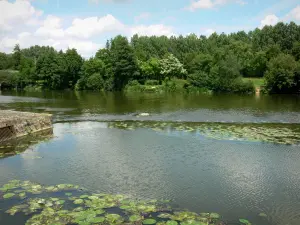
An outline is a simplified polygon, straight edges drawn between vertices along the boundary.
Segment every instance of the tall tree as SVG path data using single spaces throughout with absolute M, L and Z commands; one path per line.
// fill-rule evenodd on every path
M 133 79 L 138 76 L 139 73 L 136 59 L 132 48 L 129 44 L 127 38 L 119 35 L 119 36 L 115 37 L 111 42 L 110 56 L 112 65 L 112 69 L 111 88 L 113 88 L 113 90 L 122 90 L 128 82 L 129 80 Z
M 13 61 L 14 69 L 17 70 L 18 70 L 21 62 L 21 52 L 20 45 L 18 44 L 16 44 L 13 50 Z

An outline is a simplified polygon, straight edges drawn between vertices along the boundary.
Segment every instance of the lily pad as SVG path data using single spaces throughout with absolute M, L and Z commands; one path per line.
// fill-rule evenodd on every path
M 26 193 L 25 192 L 21 192 L 19 195 L 20 198 L 25 198 L 26 197 Z
M 132 222 L 136 222 L 141 220 L 143 218 L 139 215 L 133 215 L 129 217 L 129 221 Z
M 171 220 L 172 221 L 167 221 L 166 225 L 177 225 L 179 224 L 175 221 Z
M 259 216 L 262 217 L 267 217 L 267 214 L 263 213 L 259 213 Z
M 103 217 L 94 217 L 96 218 L 92 218 L 91 220 L 88 220 L 93 223 L 100 223 L 104 222 L 105 218 Z
M 72 196 L 72 193 L 68 192 L 64 194 L 67 196 Z
M 2 198 L 6 199 L 10 198 L 16 195 L 13 193 L 8 193 L 2 196 L 4 197 Z
M 143 222 L 144 225 L 149 225 L 157 223 L 156 222 L 156 220 L 154 219 L 145 219 Z
M 82 199 L 77 199 L 72 203 L 77 204 L 81 204 L 85 201 Z
M 209 216 L 211 219 L 219 219 L 220 217 L 221 216 L 217 213 L 210 213 Z
M 239 219 L 240 223 L 247 225 L 250 225 L 250 222 L 248 220 L 244 219 Z

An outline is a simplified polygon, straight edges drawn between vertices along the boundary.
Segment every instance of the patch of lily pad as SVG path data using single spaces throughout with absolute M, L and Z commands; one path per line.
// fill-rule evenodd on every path
M 222 140 L 248 141 L 261 142 L 267 142 L 279 144 L 294 145 L 300 145 L 300 125 L 294 124 L 252 124 L 226 123 L 209 123 L 187 122 L 168 122 L 146 121 L 115 121 L 107 123 L 109 128 L 115 128 L 129 130 L 135 130 L 140 128 L 144 128 L 151 129 L 157 132 L 187 132 L 192 133 L 210 138 Z
M 45 186 L 29 181 L 13 180 L 1 187 L 0 196 L 0 201 L 8 201 L 7 204 L 12 203 L 6 211 L 6 213 L 12 216 L 17 216 L 24 213 L 28 219 L 23 224 L 30 225 L 40 225 L 69 224 L 88 225 L 92 224 L 105 225 L 117 225 L 121 224 L 128 225 L 149 225 L 153 224 L 160 225 L 219 225 L 223 224 L 220 214 L 214 213 L 199 213 L 187 211 L 174 211 L 165 201 L 132 199 L 124 195 L 116 194 L 90 193 L 76 185 L 68 184 L 61 184 L 50 186 Z M 240 219 L 240 224 L 247 224 L 245 219 Z

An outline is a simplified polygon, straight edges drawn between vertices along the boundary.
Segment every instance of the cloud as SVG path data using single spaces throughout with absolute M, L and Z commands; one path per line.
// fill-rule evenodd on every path
M 45 20 L 44 19 L 43 26 L 37 29 L 35 33 L 38 36 L 50 38 L 60 38 L 64 37 L 64 31 L 61 27 L 61 19 L 58 17 L 50 15 L 49 14 Z
M 11 30 L 17 25 L 21 25 L 19 24 L 26 25 L 32 25 L 36 24 L 37 21 L 36 21 L 38 17 L 42 15 L 43 11 L 37 10 L 31 5 L 30 1 L 20 0 L 16 0 L 15 2 L 11 2 L 7 0 L 0 0 L 0 7 L 1 11 L 0 16 L 0 29 L 7 30 Z
M 141 22 L 139 21 L 143 20 L 147 19 L 151 17 L 151 14 L 148 12 L 144 12 L 135 17 L 135 22 Z
M 155 35 L 160 36 L 164 35 L 165 36 L 170 36 L 175 35 L 173 28 L 173 27 L 162 25 L 164 24 L 158 24 L 156 25 L 152 25 L 146 26 L 148 25 L 142 25 L 134 26 L 130 29 L 131 31 L 130 33 L 132 37 L 132 35 L 137 34 L 140 36 L 151 36 Z
M 290 20 L 300 21 L 300 5 L 299 5 L 293 9 L 289 14 L 288 12 L 287 18 Z
M 125 26 L 119 21 L 114 17 L 109 14 L 101 18 L 95 17 L 90 17 L 83 19 L 81 19 L 77 18 L 73 20 L 72 25 L 72 26 L 66 29 L 66 33 L 67 35 L 79 38 L 89 38 L 95 35 L 98 35 L 107 32 L 119 32 L 124 30 Z
M 272 26 L 277 24 L 279 22 L 279 18 L 274 14 L 270 14 L 272 15 L 268 15 L 262 20 L 261 21 L 260 28 L 264 28 L 263 27 L 268 25 L 272 25 Z
M 31 4 L 33 0 L 17 0 L 13 2 L 5 0 L 0 0 L 0 29 L 1 33 L 0 40 L 0 51 L 10 53 L 16 44 L 20 44 L 21 48 L 27 48 L 34 45 L 40 45 L 51 46 L 58 50 L 65 50 L 69 48 L 76 48 L 84 57 L 88 57 L 94 54 L 99 48 L 103 47 L 106 40 L 111 37 L 117 34 L 121 34 L 129 38 L 136 33 L 143 36 L 160 35 L 170 36 L 175 34 L 173 27 L 167 26 L 163 24 L 141 25 L 132 25 L 124 24 L 112 15 L 110 14 L 100 17 L 95 17 L 75 18 L 71 21 L 66 18 L 53 15 L 47 15 L 43 16 L 41 11 L 37 9 Z M 142 13 L 135 18 L 139 20 L 147 19 L 151 15 L 148 13 Z M 26 26 L 28 25 L 35 25 L 33 26 Z
M 215 30 L 213 29 L 207 29 L 202 33 L 206 36 L 211 36 L 214 32 L 215 34 Z
M 186 8 L 187 10 L 194 11 L 198 9 L 210 9 L 222 6 L 229 3 L 234 3 L 242 5 L 244 5 L 247 3 L 242 0 L 199 0 L 195 1 L 191 1 L 193 2 L 187 7 Z

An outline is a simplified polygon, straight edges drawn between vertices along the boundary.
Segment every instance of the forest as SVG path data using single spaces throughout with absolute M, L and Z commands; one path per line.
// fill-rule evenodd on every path
M 58 51 L 48 46 L 34 46 L 22 49 L 17 43 L 11 54 L 0 53 L 0 83 L 3 88 L 46 90 L 62 90 L 66 89 L 104 91 L 144 91 L 159 90 L 174 91 L 178 90 L 238 93 L 255 93 L 254 83 L 244 78 L 264 78 L 263 89 L 265 93 L 300 93 L 300 26 L 293 22 L 287 23 L 280 22 L 274 26 L 266 26 L 261 29 L 257 28 L 247 33 L 243 31 L 229 34 L 220 34 L 214 33 L 208 37 L 192 34 L 185 36 L 141 36 L 135 35 L 129 40 L 125 37 L 120 35 L 108 40 L 104 48 L 98 50 L 94 57 L 86 59 L 79 55 L 76 49 L 69 49 L 65 51 Z

